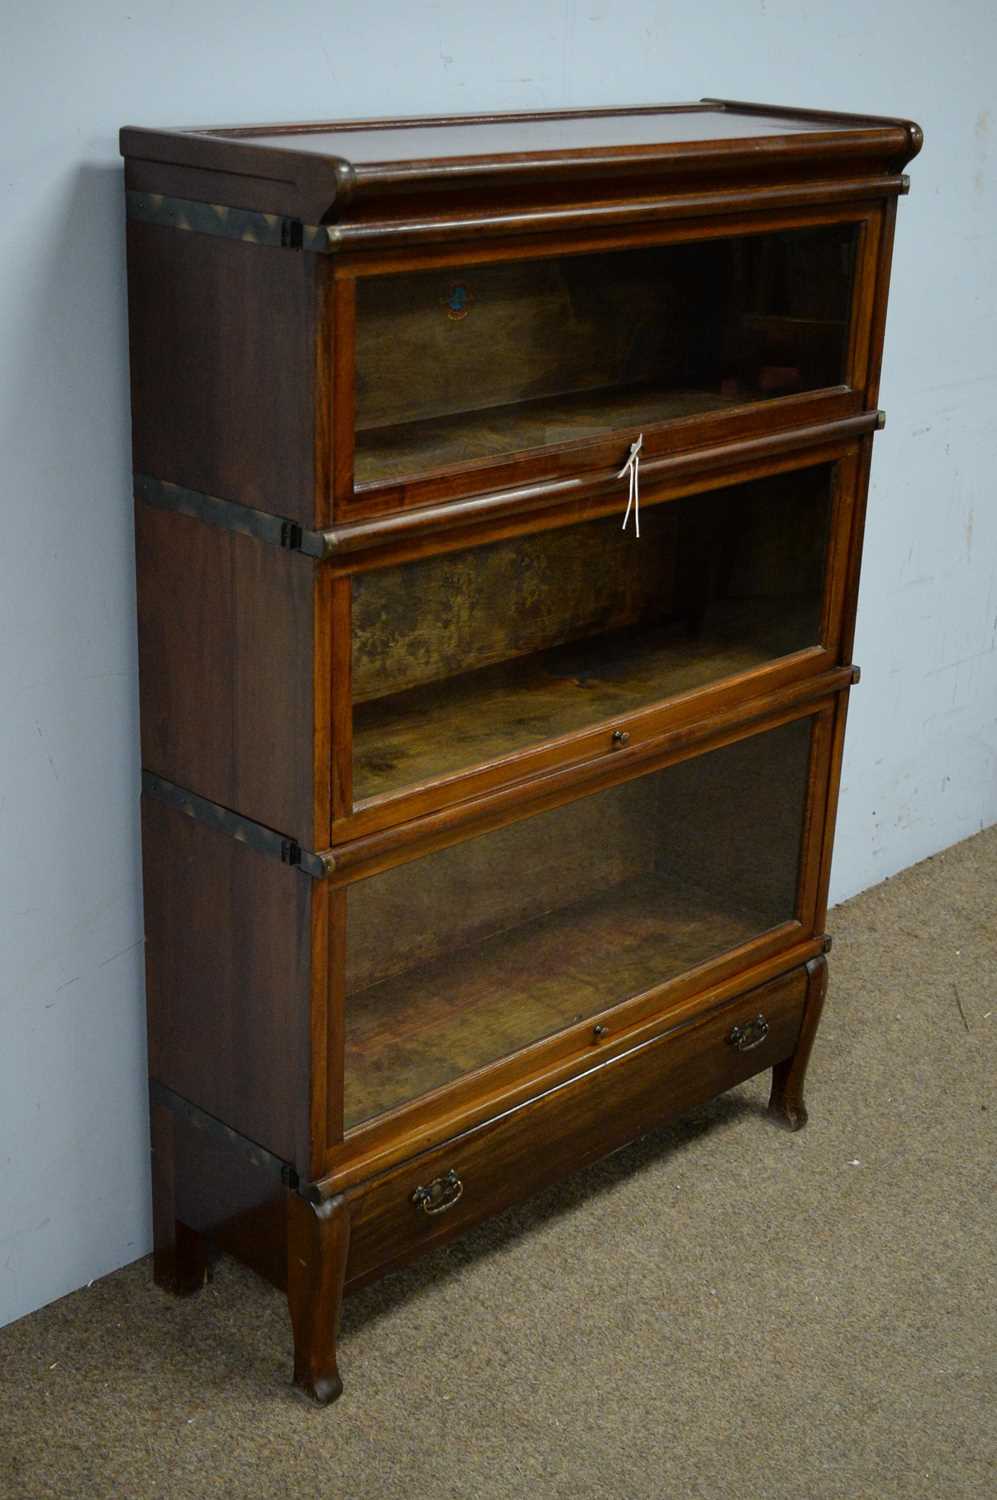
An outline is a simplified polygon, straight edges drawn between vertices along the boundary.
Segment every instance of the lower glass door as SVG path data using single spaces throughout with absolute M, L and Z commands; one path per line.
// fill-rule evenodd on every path
M 813 719 L 811 715 L 376 874 L 348 886 L 345 1053 L 345 1125 L 348 1130 L 723 955 L 796 917 Z

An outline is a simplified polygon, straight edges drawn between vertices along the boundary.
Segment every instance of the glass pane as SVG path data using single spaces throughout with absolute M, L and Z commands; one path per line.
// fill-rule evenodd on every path
M 643 509 L 639 543 L 615 516 L 358 575 L 353 586 L 354 799 L 359 801 L 400 791 L 587 727 L 819 643 L 832 480 L 831 466 L 818 467 Z
M 812 722 L 806 718 L 356 882 L 348 891 L 345 1103 L 350 1127 L 678 975 L 794 917 Z
M 855 225 L 831 226 L 635 250 L 364 278 L 357 282 L 355 484 L 360 485 L 414 478 L 480 460 L 497 459 L 559 443 L 590 439 L 700 413 L 843 382 L 852 287 Z

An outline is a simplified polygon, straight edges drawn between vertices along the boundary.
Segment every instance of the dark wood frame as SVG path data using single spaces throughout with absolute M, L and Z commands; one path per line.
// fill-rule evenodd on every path
M 897 200 L 922 134 L 911 122 L 704 100 L 696 106 L 557 113 L 592 135 L 581 148 L 476 148 L 477 132 L 533 122 L 542 141 L 543 115 L 121 133 L 130 203 L 129 286 L 135 467 L 140 474 L 319 532 L 321 561 L 215 523 L 137 503 L 143 761 L 148 770 L 226 811 L 213 827 L 146 795 L 144 836 L 156 1281 L 176 1292 L 196 1291 L 208 1274 L 211 1244 L 231 1250 L 289 1291 L 297 1384 L 324 1403 L 340 1393 L 335 1332 L 341 1293 L 754 1072 L 773 1068 L 772 1117 L 795 1129 L 806 1120 L 802 1086 L 827 982 L 825 921 L 858 587 Z M 352 799 L 350 598 L 353 578 L 366 570 L 611 514 L 620 504 L 618 440 L 590 440 L 403 483 L 353 490 L 355 280 L 421 268 L 565 255 L 844 222 L 859 225 L 845 384 L 649 428 L 641 498 L 648 506 L 824 462 L 837 468 L 821 641 L 811 648 L 626 716 L 627 746 L 610 750 L 608 722 L 355 808 Z M 796 919 L 601 1014 L 604 1032 L 582 1022 L 346 1133 L 342 1127 L 346 906 L 356 879 L 807 715 L 814 723 Z M 224 831 L 234 813 L 269 832 L 286 864 Z M 600 146 L 599 122 L 622 114 L 643 137 L 635 146 Z M 226 209 L 260 215 L 261 243 L 227 236 Z M 445 1198 L 453 1174 L 468 1176 L 469 1190 L 432 1218 L 418 1207 Z M 445 155 L 419 155 L 420 130 L 447 135 Z M 147 211 L 160 194 L 182 205 L 169 224 Z M 177 227 L 190 206 L 214 205 L 189 233 Z M 317 879 L 292 862 L 302 848 L 319 854 Z M 727 136 L 708 135 L 718 111 L 734 119 Z M 759 1010 L 769 1032 L 750 1031 Z

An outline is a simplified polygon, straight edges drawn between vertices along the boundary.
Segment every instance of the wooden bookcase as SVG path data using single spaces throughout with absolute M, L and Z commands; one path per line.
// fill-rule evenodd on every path
M 853 630 L 896 206 L 922 135 L 911 122 L 706 100 L 660 108 L 175 131 L 125 129 L 144 792 L 143 831 L 157 1281 L 181 1293 L 203 1284 L 213 1246 L 231 1250 L 288 1290 L 298 1384 L 322 1402 L 339 1395 L 335 1330 L 342 1293 L 758 1071 L 773 1069 L 771 1115 L 794 1129 L 806 1120 L 801 1087 L 826 987 L 826 895 L 852 657 Z M 628 454 L 639 439 L 639 511 L 624 528 Z

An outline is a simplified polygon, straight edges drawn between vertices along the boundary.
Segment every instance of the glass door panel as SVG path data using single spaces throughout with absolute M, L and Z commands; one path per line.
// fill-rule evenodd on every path
M 345 1066 L 345 1118 L 348 1129 L 707 962 L 795 917 L 813 721 L 806 717 L 355 882 L 348 889 Z
M 358 805 L 478 766 L 820 644 L 834 469 L 823 465 L 657 506 L 644 506 L 639 542 L 614 516 L 360 574 L 353 581 L 353 794 Z
M 354 482 L 357 487 L 399 482 L 562 444 L 592 440 L 622 430 L 628 433 L 671 420 L 844 383 L 857 233 L 855 224 L 831 225 L 629 250 L 360 278 L 357 283 Z

